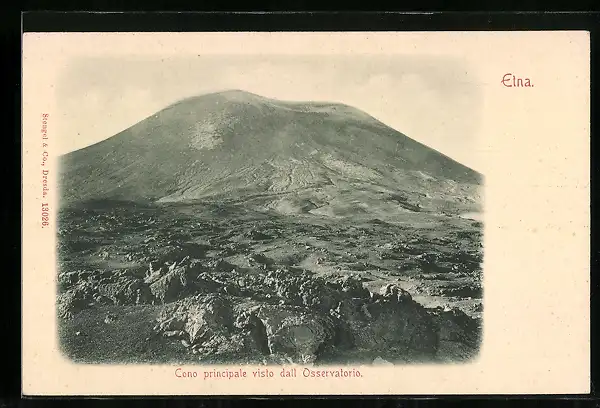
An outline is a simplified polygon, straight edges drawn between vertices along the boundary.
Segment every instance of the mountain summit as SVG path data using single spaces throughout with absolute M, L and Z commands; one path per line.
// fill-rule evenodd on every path
M 370 199 L 381 196 L 403 203 L 413 201 L 417 208 L 450 208 L 449 203 L 476 203 L 478 199 L 476 192 L 483 179 L 480 174 L 389 127 L 364 112 L 345 104 L 314 102 L 290 102 L 271 99 L 240 90 L 232 90 L 188 98 L 171 105 L 131 127 L 101 142 L 62 156 L 61 181 L 63 203 L 70 203 L 98 199 L 170 202 L 213 199 L 226 200 L 248 200 L 261 198 L 261 205 L 296 212 L 306 212 L 335 207 L 339 210 L 341 201 L 364 209 L 369 206 L 356 197 L 357 191 L 367 192 Z

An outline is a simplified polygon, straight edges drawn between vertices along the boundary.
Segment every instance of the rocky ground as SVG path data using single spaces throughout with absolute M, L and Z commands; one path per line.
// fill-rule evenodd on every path
M 59 333 L 62 351 L 73 360 L 84 362 L 178 362 L 272 364 L 295 363 L 449 362 L 465 361 L 477 356 L 480 342 L 482 307 L 481 268 L 481 223 L 468 219 L 411 212 L 393 222 L 376 219 L 336 219 L 314 216 L 286 216 L 249 210 L 244 207 L 209 204 L 174 204 L 155 206 L 126 203 L 94 202 L 60 211 L 58 297 Z

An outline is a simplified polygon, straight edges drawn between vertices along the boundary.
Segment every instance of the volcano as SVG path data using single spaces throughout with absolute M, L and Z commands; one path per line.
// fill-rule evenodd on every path
M 285 102 L 238 90 L 232 90 L 189 98 L 173 104 L 116 135 L 98 143 L 62 156 L 61 172 L 62 200 L 67 203 L 99 199 L 112 199 L 132 201 L 173 202 L 213 199 L 224 200 L 252 200 L 260 206 L 290 212 L 317 212 L 333 214 L 356 211 L 372 206 L 371 199 L 395 202 L 405 209 L 478 211 L 478 187 L 483 177 L 473 170 L 387 126 L 366 113 L 345 104 L 313 102 Z
M 60 344 L 64 354 L 75 361 L 95 363 L 166 362 L 257 364 L 394 364 L 468 361 L 477 355 L 481 341 L 482 295 L 482 223 L 465 215 L 479 213 L 482 175 L 393 129 L 357 108 L 337 103 L 284 102 L 241 91 L 226 91 L 186 99 L 167 107 L 115 136 L 61 157 L 61 205 L 58 218 L 58 267 L 57 312 Z

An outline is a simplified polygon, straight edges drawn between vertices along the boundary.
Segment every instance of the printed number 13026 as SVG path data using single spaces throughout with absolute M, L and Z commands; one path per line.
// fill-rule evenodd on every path
M 47 227 L 49 224 L 49 205 L 46 203 L 42 203 L 41 209 L 41 213 L 42 227 Z

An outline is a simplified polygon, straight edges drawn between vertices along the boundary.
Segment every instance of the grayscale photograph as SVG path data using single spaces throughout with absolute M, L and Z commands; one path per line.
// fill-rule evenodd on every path
M 453 364 L 474 361 L 479 354 L 483 324 L 484 178 L 477 145 L 485 91 L 462 59 L 442 55 L 199 55 L 195 57 L 90 57 L 70 60 L 55 88 L 56 104 L 61 116 L 56 308 L 59 345 L 64 357 L 78 364 L 147 364 L 358 365 Z

